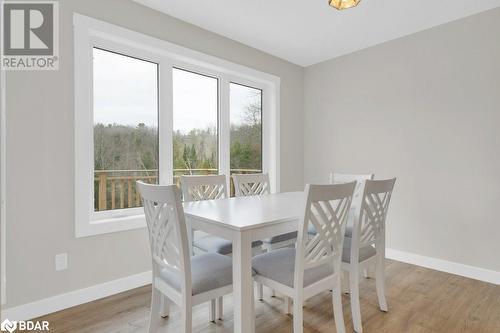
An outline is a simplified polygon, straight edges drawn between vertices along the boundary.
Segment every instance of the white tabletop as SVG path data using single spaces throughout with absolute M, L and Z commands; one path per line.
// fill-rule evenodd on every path
M 226 227 L 240 231 L 259 227 L 275 223 L 280 223 L 291 220 L 297 220 L 302 215 L 304 200 L 304 192 L 287 192 L 284 193 L 223 199 L 189 202 L 183 204 L 185 213 L 187 217 L 194 218 L 208 222 L 222 224 Z

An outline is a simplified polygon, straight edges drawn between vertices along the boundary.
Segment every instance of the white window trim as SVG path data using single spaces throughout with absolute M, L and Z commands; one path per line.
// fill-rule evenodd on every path
M 75 13 L 73 17 L 74 32 L 75 106 L 75 237 L 81 237 L 146 227 L 142 208 L 136 208 L 94 213 L 93 183 L 94 175 L 93 162 L 92 63 L 92 50 L 94 46 L 155 62 L 160 65 L 159 122 L 160 184 L 172 184 L 172 118 L 172 67 L 178 67 L 219 78 L 219 137 L 229 137 L 229 82 L 243 84 L 263 90 L 263 153 L 262 169 L 269 174 L 272 192 L 279 192 L 280 188 L 280 121 L 280 78 L 276 76 L 208 55 L 124 28 Z M 229 175 L 229 140 L 219 140 L 219 173 Z
M 6 285 L 7 281 L 6 276 L 6 207 L 6 178 L 7 180 L 6 171 L 6 85 L 5 70 L 0 70 L 0 280 L 0 305 L 4 305 L 6 302 Z M 0 9 L 0 17 L 3 17 L 2 9 Z

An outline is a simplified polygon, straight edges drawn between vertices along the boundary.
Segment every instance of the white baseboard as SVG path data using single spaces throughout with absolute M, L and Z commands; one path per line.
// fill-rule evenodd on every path
M 500 285 L 500 272 L 477 267 L 444 260 L 420 255 L 393 249 L 386 249 L 386 257 L 395 260 L 407 263 L 432 269 L 470 278 L 498 285 Z
M 33 302 L 15 307 L 3 310 L 1 314 L 1 320 L 7 319 L 17 321 L 24 320 L 28 320 L 51 313 L 65 309 L 102 298 L 146 285 L 152 282 L 152 272 L 148 271 L 137 274 L 85 288 Z
M 110 281 L 97 285 L 63 294 L 15 307 L 6 309 L 2 311 L 1 320 L 8 319 L 17 321 L 22 320 L 27 320 L 65 309 L 112 295 L 149 284 L 151 281 L 151 271 L 148 271 L 116 280 Z M 495 284 L 500 285 L 500 272 L 490 270 L 420 255 L 393 249 L 386 249 L 386 256 L 387 258 L 407 263 L 478 280 Z

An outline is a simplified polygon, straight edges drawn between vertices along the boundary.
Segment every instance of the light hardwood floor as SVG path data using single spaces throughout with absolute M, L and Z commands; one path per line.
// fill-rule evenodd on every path
M 379 311 L 375 289 L 374 280 L 364 278 L 360 288 L 363 324 L 364 332 L 391 333 L 500 333 L 500 286 L 469 279 L 398 262 L 387 260 L 387 298 L 390 312 L 386 313 Z M 149 318 L 150 286 L 147 286 L 69 309 L 40 318 L 50 321 L 50 332 L 55 333 L 69 332 L 74 333 L 92 332 L 105 333 L 146 332 Z M 284 305 L 280 297 L 272 298 L 267 293 L 263 302 L 256 301 L 256 333 L 292 333 L 292 317 L 283 313 Z M 325 292 L 307 301 L 304 310 L 304 322 L 305 332 L 335 332 L 331 299 L 331 293 Z M 193 317 L 193 332 L 208 332 L 212 333 L 233 332 L 231 297 L 226 297 L 224 319 L 215 323 L 208 322 L 208 304 L 195 307 Z M 179 312 L 174 308 L 169 318 L 163 321 L 163 332 L 175 333 L 179 331 Z M 349 296 L 344 294 L 343 301 L 347 332 L 352 332 Z

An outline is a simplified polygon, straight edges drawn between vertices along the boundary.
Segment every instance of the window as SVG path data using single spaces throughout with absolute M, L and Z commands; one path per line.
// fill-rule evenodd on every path
M 157 94 L 158 70 L 158 64 L 100 49 L 93 48 L 93 104 L 94 126 L 93 132 L 94 142 L 94 211 L 102 211 L 140 207 L 140 196 L 136 189 L 135 182 L 139 180 L 150 183 L 156 183 L 158 175 L 158 102 Z
M 231 174 L 235 173 L 239 174 L 258 173 L 262 173 L 262 90 L 234 83 L 230 83 L 230 162 Z M 234 194 L 234 186 L 231 182 L 231 194 Z
M 86 17 L 74 14 L 75 52 L 75 235 L 79 237 L 146 227 L 140 198 L 136 190 L 136 181 L 165 184 L 178 184 L 179 176 L 186 174 L 224 174 L 258 172 L 269 172 L 272 190 L 279 191 L 278 167 L 279 163 L 279 78 L 242 66 L 180 47 L 176 45 Z
M 179 184 L 180 175 L 203 175 L 218 174 L 218 79 L 208 76 L 180 69 L 174 68 L 172 73 L 173 79 L 173 169 L 174 183 Z

